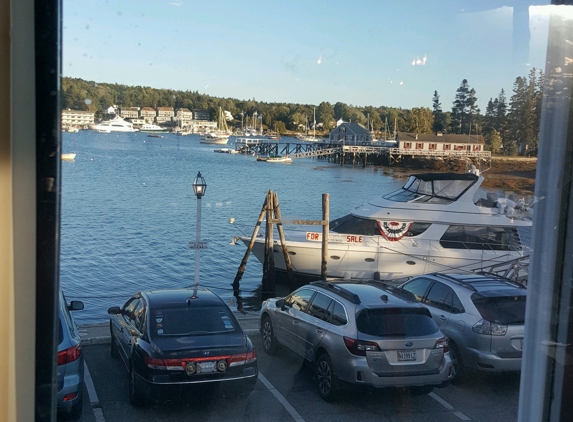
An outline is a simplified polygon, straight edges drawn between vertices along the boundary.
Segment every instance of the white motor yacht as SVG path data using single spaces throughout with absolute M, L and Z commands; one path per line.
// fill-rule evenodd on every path
M 140 127 L 139 131 L 141 132 L 148 133 L 166 133 L 170 130 L 169 129 L 153 124 L 145 124 Z
M 138 131 L 134 128 L 132 123 L 126 121 L 119 116 L 117 116 L 113 119 L 109 120 L 100 122 L 96 124 L 90 124 L 90 129 L 103 133 L 118 132 L 134 132 Z
M 210 132 L 206 133 L 200 137 L 200 143 L 207 144 L 218 144 L 220 145 L 227 144 L 230 136 L 228 133 L 227 133 L 215 131 L 214 132 Z
M 495 264 L 502 264 L 529 255 L 527 248 L 522 245 L 518 228 L 531 226 L 532 210 L 522 198 L 516 202 L 503 198 L 498 200 L 492 193 L 474 203 L 474 199 L 484 178 L 474 169 L 473 173 L 433 173 L 412 175 L 401 189 L 374 199 L 354 209 L 347 215 L 330 222 L 328 238 L 327 269 L 328 276 L 352 279 L 376 279 L 387 280 L 400 279 L 426 273 L 437 272 L 462 273 L 482 270 Z M 306 275 L 321 276 L 322 234 L 320 230 L 312 232 L 305 226 L 298 230 L 284 229 L 287 248 L 294 272 Z M 274 240 L 274 260 L 276 270 L 286 270 L 280 241 Z M 265 238 L 257 237 L 252 251 L 259 261 L 264 262 Z M 240 238 L 247 246 L 252 238 L 245 236 Z

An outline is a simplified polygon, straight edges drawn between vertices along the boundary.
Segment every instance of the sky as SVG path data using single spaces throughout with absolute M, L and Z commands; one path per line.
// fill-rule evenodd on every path
M 532 68 L 545 70 L 550 0 L 538 2 L 519 0 L 364 0 L 360 1 L 320 0 L 165 0 L 114 1 L 63 0 L 63 75 L 103 83 L 111 83 L 198 92 L 217 97 L 262 101 L 317 105 L 324 101 L 345 103 L 353 106 L 422 107 L 431 108 L 434 91 L 438 92 L 444 112 L 450 110 L 458 87 L 464 78 L 475 89 L 482 114 L 490 98 L 496 98 L 503 88 L 509 99 L 516 76 L 527 76 Z

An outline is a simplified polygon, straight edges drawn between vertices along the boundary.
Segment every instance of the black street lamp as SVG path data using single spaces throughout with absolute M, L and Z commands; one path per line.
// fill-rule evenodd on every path
M 202 177 L 200 172 L 198 172 L 197 176 L 194 181 L 193 184 L 193 188 L 194 192 L 198 199 L 202 199 L 201 198 L 205 193 L 207 185 L 204 178 Z
M 193 249 L 195 249 L 195 288 L 197 288 L 199 284 L 199 271 L 200 249 L 206 248 L 206 244 L 205 244 L 200 241 L 201 237 L 201 202 L 202 197 L 205 193 L 207 185 L 204 178 L 202 177 L 199 171 L 193 183 L 193 188 L 194 192 L 198 199 L 197 204 L 197 211 L 196 234 L 196 241 L 194 245 L 190 246 Z

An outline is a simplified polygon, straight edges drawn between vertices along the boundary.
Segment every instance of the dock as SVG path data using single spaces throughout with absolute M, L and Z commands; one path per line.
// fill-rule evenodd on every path
M 359 145 L 348 145 L 326 141 L 310 142 L 283 142 L 275 141 L 265 138 L 239 137 L 235 139 L 235 153 L 257 156 L 287 156 L 292 159 L 313 158 L 323 158 L 340 165 L 349 164 L 366 166 L 367 163 L 388 165 L 397 164 L 406 158 L 449 158 L 478 160 L 486 168 L 491 167 L 491 151 L 438 151 L 434 150 L 395 148 L 384 146 L 379 146 L 374 143 Z

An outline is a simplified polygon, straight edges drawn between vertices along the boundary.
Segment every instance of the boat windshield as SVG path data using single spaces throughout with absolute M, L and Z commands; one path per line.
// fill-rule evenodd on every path
M 383 198 L 398 202 L 419 202 L 443 204 L 448 204 L 457 200 L 468 189 L 476 182 L 478 176 L 470 175 L 445 175 L 442 178 L 432 177 L 434 175 L 411 175 L 405 185 L 400 189 L 384 196 Z M 459 177 L 461 176 L 474 176 L 472 177 Z

